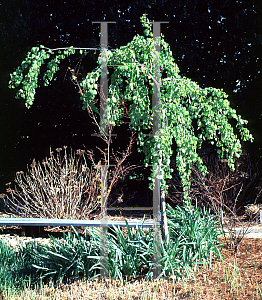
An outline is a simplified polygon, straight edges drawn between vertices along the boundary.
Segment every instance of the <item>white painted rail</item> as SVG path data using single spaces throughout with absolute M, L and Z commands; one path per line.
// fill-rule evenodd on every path
M 95 227 L 113 227 L 113 225 L 121 227 L 126 227 L 125 221 L 99 220 L 85 220 L 63 219 L 52 219 L 32 218 L 0 218 L 0 225 L 27 226 L 77 226 L 90 227 L 88 226 Z M 147 228 L 151 228 L 158 224 L 159 226 L 159 222 L 149 221 L 145 221 L 133 219 L 134 220 L 127 220 L 129 227 L 133 227 L 140 226 Z

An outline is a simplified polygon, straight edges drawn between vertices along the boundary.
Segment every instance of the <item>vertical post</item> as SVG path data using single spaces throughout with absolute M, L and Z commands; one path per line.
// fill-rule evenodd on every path
M 159 181 L 155 176 L 154 180 L 153 199 L 153 210 L 154 228 L 154 232 L 153 253 L 153 275 L 154 279 L 158 279 L 161 273 L 161 265 L 160 261 L 161 257 L 161 242 L 160 221 L 160 190 Z M 154 166 L 154 170 L 155 172 L 155 168 L 158 166 Z
M 107 172 L 108 170 L 107 165 L 101 165 L 101 217 L 102 233 L 100 241 L 100 246 L 101 266 L 101 277 L 105 278 L 108 277 L 108 248 L 107 231 L 108 227 L 107 226 L 107 205 L 106 201 L 107 189 Z
M 168 228 L 167 222 L 166 209 L 165 195 L 164 190 L 160 188 L 160 198 L 161 216 L 161 229 L 162 237 L 163 239 L 167 238 L 167 244 L 169 243 Z M 160 169 L 162 165 L 162 158 L 160 155 Z
M 154 178 L 153 203 L 153 213 L 155 224 L 159 224 L 159 220 L 161 222 L 162 235 L 164 233 L 164 238 L 167 231 L 166 213 L 165 206 L 165 198 L 164 191 L 162 191 L 159 177 L 161 168 L 161 154 L 160 152 L 158 164 L 154 166 L 154 171 L 158 171 L 156 176 Z M 153 70 L 154 86 L 154 90 L 152 102 L 152 107 L 156 107 L 159 101 L 160 97 L 160 84 L 161 80 L 160 63 L 160 23 L 164 22 L 153 22 L 153 30 L 154 52 Z M 160 230 L 159 225 L 155 225 L 154 236 L 154 266 L 153 273 L 154 279 L 160 278 L 161 270 L 161 265 L 160 260 L 161 256 L 161 234 Z M 160 116 L 157 112 L 159 110 L 156 110 L 156 114 L 153 121 L 153 135 L 161 134 L 160 133 L 161 126 L 160 121 Z M 160 219 L 160 208 L 162 212 Z
M 107 66 L 107 61 L 108 39 L 108 23 L 117 23 L 115 22 L 108 22 L 104 21 L 106 22 L 92 22 L 93 24 L 95 23 L 99 23 L 101 28 L 100 33 L 100 43 L 101 51 L 100 55 L 101 59 L 101 68 L 100 89 L 100 134 L 102 134 L 101 130 L 102 131 L 108 135 L 108 120 L 107 116 L 108 112 L 107 110 L 108 92 Z
M 100 24 L 100 30 L 101 62 L 101 68 L 100 91 L 100 135 L 105 133 L 110 140 L 109 134 L 108 125 L 108 111 L 107 107 L 108 95 L 107 65 L 108 34 L 108 23 L 117 23 L 115 22 L 91 22 Z M 108 165 L 101 165 L 101 219 L 102 233 L 100 241 L 101 272 L 101 277 L 108 277 L 108 250 L 107 231 L 108 227 L 107 222 L 107 203 L 106 199 L 107 191 L 107 181 Z M 108 151 L 109 154 L 109 148 Z M 109 159 L 108 162 L 109 165 Z

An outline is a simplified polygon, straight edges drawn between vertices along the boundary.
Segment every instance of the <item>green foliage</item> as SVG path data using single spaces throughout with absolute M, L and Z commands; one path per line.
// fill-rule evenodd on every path
M 99 249 L 90 241 L 86 231 L 84 238 L 73 228 L 74 233 L 70 232 L 66 237 L 66 235 L 61 239 L 56 239 L 51 237 L 50 245 L 43 246 L 44 251 L 38 252 L 36 249 L 32 254 L 35 262 L 32 266 L 35 270 L 39 280 L 48 279 L 52 279 L 56 284 L 60 283 L 63 279 L 70 278 L 70 279 L 83 277 L 91 279 L 99 275 L 99 271 L 92 271 L 96 263 L 99 259 Z
M 2 241 L 0 241 L 0 290 L 8 289 L 12 288 L 21 289 L 31 282 L 36 281 L 36 274 L 35 269 L 31 266 L 35 262 L 32 255 L 32 250 L 38 253 L 42 253 L 43 249 L 41 245 L 37 243 L 31 242 L 22 247 L 20 247 L 16 250 L 12 249 Z
M 202 212 L 199 208 L 195 208 L 191 205 L 182 207 L 177 206 L 175 210 L 167 203 L 167 222 L 168 220 L 170 238 L 174 243 L 179 240 L 183 240 L 183 251 L 181 250 L 181 256 L 183 252 L 183 261 L 191 261 L 195 262 L 195 270 L 198 263 L 203 264 L 204 268 L 209 262 L 209 267 L 211 267 L 213 255 L 217 255 L 221 260 L 221 256 L 218 247 L 223 247 L 223 245 L 217 241 L 218 234 L 223 234 L 219 228 L 219 221 L 217 216 L 212 216 L 209 211 L 205 210 L 205 207 Z
M 126 221 L 128 234 L 124 235 L 122 230 L 119 227 L 113 226 L 112 233 L 108 233 L 107 239 L 108 243 L 108 273 L 110 277 L 114 278 L 118 278 L 124 280 L 125 277 L 130 278 L 131 276 L 136 277 L 140 276 L 145 270 L 149 270 L 152 266 L 153 244 L 153 237 L 152 232 L 147 233 L 143 232 L 142 227 L 139 227 L 130 229 Z M 92 236 L 92 242 L 97 248 L 101 247 L 101 229 L 94 229 L 90 228 L 89 230 Z M 99 262 L 99 266 L 97 266 L 93 269 L 101 268 L 101 259 Z
M 22 98 L 26 100 L 25 104 L 28 109 L 33 103 L 36 91 L 35 91 L 38 86 L 38 79 L 40 72 L 41 66 L 50 58 L 51 54 L 54 54 L 53 50 L 46 48 L 42 45 L 39 47 L 33 47 L 28 53 L 26 59 L 22 61 L 21 66 L 17 67 L 16 71 L 11 74 L 11 79 L 9 83 L 9 88 L 15 88 L 19 86 L 21 87 L 16 95 L 16 98 Z M 53 78 L 55 72 L 59 70 L 60 61 L 71 55 L 75 53 L 75 49 L 73 48 L 61 49 L 64 51 L 59 50 L 55 57 L 49 61 L 47 65 L 47 69 L 43 77 L 44 85 L 47 86 Z M 24 73 L 27 69 L 27 74 L 25 75 Z
M 102 263 L 100 255 L 101 241 L 101 230 L 90 228 L 86 230 L 84 236 L 80 236 L 76 229 L 72 227 L 73 231 L 59 239 L 52 238 L 49 244 L 43 245 L 35 243 L 29 243 L 15 252 L 3 244 L 0 244 L 0 259 L 1 265 L 0 272 L 0 288 L 8 282 L 10 287 L 13 283 L 17 286 L 25 280 L 34 284 L 42 280 L 52 281 L 57 284 L 68 279 L 85 278 L 89 280 L 99 276 Z M 206 211 L 201 211 L 190 206 L 178 207 L 174 209 L 167 205 L 167 210 L 170 240 L 168 244 L 164 241 L 160 240 L 160 261 L 162 269 L 162 276 L 173 276 L 174 281 L 179 277 L 186 276 L 192 269 L 196 270 L 198 265 L 211 266 L 212 260 L 216 255 L 221 260 L 220 248 L 224 245 L 218 243 L 217 238 L 219 232 L 215 218 Z M 153 231 L 144 232 L 142 227 L 130 228 L 127 223 L 127 234 L 115 226 L 107 235 L 108 247 L 108 273 L 113 278 L 118 278 L 122 280 L 143 275 L 146 279 L 153 278 L 153 264 L 152 259 L 154 251 L 153 246 L 154 235 Z
M 144 36 L 136 35 L 130 43 L 112 51 L 104 50 L 98 60 L 99 66 L 87 75 L 79 85 L 81 89 L 81 99 L 83 103 L 83 110 L 90 106 L 94 112 L 98 112 L 95 102 L 102 60 L 107 59 L 107 65 L 114 70 L 110 76 L 108 99 L 108 105 L 104 112 L 104 120 L 108 119 L 109 124 L 119 126 L 123 117 L 123 102 L 129 106 L 129 129 L 138 133 L 139 150 L 145 153 L 145 166 L 157 166 L 152 169 L 150 188 L 154 186 L 154 175 L 161 179 L 161 187 L 167 192 L 166 178 L 171 178 L 172 170 L 169 165 L 172 154 L 171 147 L 174 141 L 177 147 L 176 160 L 177 166 L 185 194 L 190 187 L 190 177 L 192 165 L 195 164 L 204 175 L 207 170 L 197 152 L 205 140 L 217 146 L 220 159 L 227 158 L 229 167 L 233 170 L 235 159 L 241 155 L 241 146 L 240 141 L 252 141 L 253 137 L 245 126 L 248 122 L 242 119 L 230 105 L 226 95 L 222 90 L 214 88 L 202 88 L 195 82 L 179 75 L 179 68 L 175 62 L 170 48 L 162 36 L 155 41 L 153 40 L 152 25 L 144 14 L 140 20 L 145 28 Z M 16 87 L 23 84 L 17 95 L 26 99 L 27 108 L 32 105 L 41 64 L 47 59 L 52 51 L 50 49 L 46 52 L 37 48 L 33 48 L 21 66 L 11 76 L 10 87 Z M 59 60 L 72 53 L 67 49 L 61 54 L 55 56 L 48 65 L 48 69 L 44 76 L 47 85 L 52 78 L 52 74 L 57 70 Z M 153 66 L 157 56 L 161 67 L 161 77 L 158 82 L 153 72 Z M 155 86 L 158 90 L 160 99 L 155 107 L 151 108 L 152 96 Z M 154 115 L 160 128 L 154 135 L 148 135 L 148 130 L 152 129 Z M 154 50 L 157 43 L 162 47 L 159 53 Z M 23 71 L 29 67 L 28 74 L 24 76 Z M 231 119 L 237 124 L 234 129 Z M 193 127 L 193 119 L 197 125 Z M 161 159 L 162 164 L 158 165 Z

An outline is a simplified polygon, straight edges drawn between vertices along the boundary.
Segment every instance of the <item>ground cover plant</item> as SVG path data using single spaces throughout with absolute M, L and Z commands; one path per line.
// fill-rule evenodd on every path
M 208 167 L 208 173 L 205 177 L 194 165 L 192 166 L 191 183 L 191 187 L 188 193 L 191 199 L 192 204 L 204 209 L 209 208 L 211 212 L 219 217 L 221 227 L 229 232 L 230 238 L 225 241 L 227 246 L 231 247 L 236 252 L 250 226 L 256 224 L 259 219 L 259 210 L 262 190 L 261 183 L 261 173 L 257 161 L 251 161 L 249 154 L 243 154 L 236 161 L 236 169 L 233 171 L 228 167 L 225 161 L 219 161 L 216 153 L 212 147 L 208 147 L 202 151 L 206 155 L 203 155 L 205 162 Z M 177 171 L 171 180 L 169 180 L 169 191 L 168 198 L 172 205 L 182 205 L 183 201 L 183 191 Z M 241 228 L 238 234 L 233 234 L 236 227 Z
M 2 274 L 4 280 L 1 285 L 2 289 L 14 286 L 13 281 L 26 282 L 33 286 L 42 280 L 46 282 L 51 279 L 55 285 L 74 279 L 83 279 L 92 280 L 100 275 L 101 262 L 99 254 L 101 230 L 89 228 L 82 237 L 74 228 L 72 232 L 60 239 L 52 238 L 48 245 L 30 244 L 23 248 L 19 248 L 16 252 L 8 252 L 5 245 L 1 243 L 2 250 L 1 262 L 5 263 L 10 262 L 10 266 Z M 174 282 L 179 278 L 186 277 L 193 270 L 197 269 L 196 265 L 210 266 L 215 256 L 220 258 L 220 253 L 222 244 L 217 242 L 218 231 L 214 217 L 205 212 L 202 214 L 197 210 L 187 207 L 176 210 L 167 206 L 170 218 L 170 240 L 168 244 L 161 242 L 161 254 L 162 278 L 172 277 Z M 127 226 L 126 232 L 114 227 L 108 234 L 109 262 L 108 268 L 110 277 L 121 280 L 125 284 L 128 280 L 143 278 L 150 281 L 153 277 L 153 236 L 152 229 L 145 233 L 141 228 L 131 229 Z M 18 265 L 23 257 L 23 266 Z M 193 223 L 198 224 L 193 227 Z
M 222 260 L 217 257 L 213 257 L 211 269 L 207 263 L 206 267 L 200 265 L 195 272 L 193 267 L 187 276 L 177 277 L 177 280 L 173 282 L 172 276 L 155 281 L 145 280 L 145 276 L 134 278 L 132 277 L 124 283 L 117 278 L 105 279 L 96 278 L 92 280 L 88 281 L 81 279 L 62 283 L 54 287 L 54 282 L 41 283 L 34 288 L 30 287 L 28 282 L 21 285 L 22 289 L 14 289 L 12 285 L 6 284 L 4 289 L 2 285 L 1 294 L 3 299 L 110 299 L 211 299 L 261 299 L 262 295 L 262 290 L 261 259 L 260 255 L 262 248 L 262 239 L 256 239 L 244 238 L 241 243 L 237 252 L 226 246 L 222 248 L 221 252 Z M 225 237 L 219 236 L 218 241 L 226 245 Z M 5 255 L 10 255 L 10 248 Z M 14 275 L 16 270 L 14 267 L 12 275 Z M 228 243 L 230 238 L 226 238 Z
M 34 242 L 28 244 L 24 247 L 20 247 L 17 249 L 11 249 L 10 246 L 5 243 L 1 240 L 0 243 L 0 262 L 1 260 L 0 269 L 0 290 L 2 291 L 8 287 L 13 287 L 17 289 L 21 289 L 28 283 L 32 280 L 32 281 L 36 280 L 36 273 L 32 265 L 35 262 L 30 253 L 34 249 L 40 253 L 41 253 L 43 247 L 39 244 Z
M 183 278 L 177 282 L 173 283 L 172 280 L 164 279 L 157 281 L 146 281 L 143 279 L 131 280 L 124 285 L 120 280 L 103 279 L 105 280 L 96 279 L 89 281 L 80 280 L 66 284 L 62 284 L 56 287 L 52 285 L 43 285 L 34 290 L 28 288 L 20 292 L 12 290 L 6 291 L 2 294 L 4 299 L 17 300 L 33 299 L 40 300 L 55 299 L 59 300 L 70 299 L 85 299 L 90 300 L 139 299 L 145 300 L 161 299 L 180 300 L 184 299 L 229 300 L 236 300 L 240 299 L 247 300 L 253 299 L 256 300 L 262 298 L 261 269 L 261 261 L 262 239 L 246 239 L 241 243 L 238 254 L 233 251 L 224 247 L 221 253 L 224 259 L 221 261 L 216 259 L 213 261 L 211 269 L 203 268 L 194 273 L 190 274 L 190 278 Z M 224 242 L 223 238 L 218 240 Z

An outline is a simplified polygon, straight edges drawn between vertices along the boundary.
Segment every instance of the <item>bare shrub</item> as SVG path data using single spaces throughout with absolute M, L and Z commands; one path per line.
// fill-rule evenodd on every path
M 18 186 L 14 190 L 10 188 L 10 183 L 8 183 L 6 205 L 12 213 L 25 217 L 51 218 L 66 219 L 87 219 L 91 213 L 99 209 L 101 205 L 101 167 L 103 164 L 106 168 L 106 174 L 108 187 L 106 191 L 105 201 L 107 201 L 113 187 L 118 184 L 119 180 L 124 180 L 126 175 L 137 166 L 130 166 L 124 163 L 131 152 L 132 145 L 135 138 L 133 134 L 125 151 L 120 154 L 116 154 L 112 152 L 112 160 L 115 164 L 112 170 L 108 170 L 109 162 L 108 147 L 106 152 L 101 150 L 102 158 L 98 163 L 95 163 L 92 151 L 77 150 L 75 155 L 67 153 L 65 145 L 64 148 L 64 154 L 61 155 L 62 148 L 56 148 L 56 157 L 50 149 L 50 157 L 45 159 L 42 163 L 33 161 L 28 170 L 26 175 L 22 170 L 16 173 L 15 181 Z M 87 159 L 89 160 L 92 165 L 89 169 Z
M 241 217 L 245 212 L 245 206 L 250 207 L 250 203 L 254 204 L 261 199 L 262 190 L 260 182 L 260 172 L 257 163 L 252 162 L 248 155 L 242 155 L 236 162 L 236 168 L 234 172 L 230 171 L 227 165 L 226 160 L 218 161 L 217 155 L 211 154 L 202 157 L 208 167 L 209 173 L 204 177 L 195 166 L 192 166 L 191 183 L 189 194 L 192 200 L 192 203 L 202 208 L 210 208 L 212 213 L 216 215 L 220 218 L 222 228 L 226 227 L 230 240 L 228 245 L 236 251 L 241 241 L 247 232 L 251 222 L 241 222 Z M 175 172 L 173 178 L 168 182 L 169 186 L 169 193 L 167 197 L 173 204 L 181 205 L 183 202 L 183 191 L 178 172 Z M 236 232 L 235 227 L 238 226 L 242 228 Z M 172 168 L 176 169 L 175 163 L 172 163 Z
M 253 219 L 257 221 L 260 214 L 260 212 L 262 209 L 262 204 L 247 204 L 249 205 L 245 206 L 245 213 L 249 218 L 249 219 L 253 220 Z
M 219 161 L 216 155 L 210 156 L 209 154 L 208 160 L 206 156 L 204 161 L 208 167 L 208 174 L 204 177 L 195 166 L 192 166 L 191 183 L 189 194 L 193 202 L 197 203 L 198 206 L 203 207 L 210 207 L 215 212 L 220 212 L 223 210 L 230 215 L 232 210 L 236 214 L 243 214 L 245 210 L 244 206 L 250 203 L 254 204 L 258 201 L 262 199 L 262 190 L 259 175 L 260 177 L 260 171 L 257 163 L 252 162 L 249 155 L 242 155 L 236 162 L 236 168 L 234 172 L 230 171 L 226 160 Z M 183 194 L 182 187 L 178 173 L 176 171 L 172 179 L 168 181 L 169 189 L 168 199 L 174 203 L 179 205 L 183 203 Z M 171 167 L 176 170 L 176 166 L 175 162 L 171 162 Z
M 94 167 L 88 168 L 87 164 L 86 155 L 84 150 L 77 150 L 76 155 L 66 153 L 68 152 L 64 146 L 64 155 L 61 154 L 62 150 L 61 148 L 56 149 L 56 156 L 50 149 L 50 157 L 36 164 L 35 159 L 28 169 L 27 175 L 22 171 L 16 173 L 15 181 L 18 186 L 13 190 L 10 188 L 6 189 L 8 194 L 7 205 L 11 212 L 18 214 L 24 217 L 59 218 L 60 219 L 66 218 L 77 219 L 86 219 L 90 213 L 98 208 L 99 204 L 96 199 L 100 193 L 100 171 Z
M 21 171 L 16 173 L 15 181 L 18 185 L 19 189 L 12 190 L 9 182 L 7 191 L 8 195 L 6 204 L 10 211 L 24 217 L 31 217 L 67 219 L 87 219 L 89 215 L 101 206 L 101 215 L 106 214 L 106 204 L 113 187 L 117 185 L 120 180 L 124 180 L 126 175 L 137 166 L 130 166 L 125 163 L 128 157 L 131 153 L 131 149 L 135 139 L 135 133 L 130 137 L 130 141 L 125 151 L 121 153 L 115 154 L 111 146 L 112 142 L 112 132 L 114 127 L 108 123 L 108 132 L 101 127 L 92 109 L 88 106 L 87 109 L 89 115 L 99 130 L 100 134 L 95 133 L 108 145 L 104 151 L 97 147 L 100 151 L 102 158 L 96 163 L 94 159 L 93 151 L 77 150 L 75 156 L 71 153 L 69 156 L 64 145 L 64 156 L 61 155 L 62 148 L 56 148 L 57 156 L 50 149 L 50 157 L 45 159 L 42 163 L 33 161 L 28 170 L 28 175 Z M 92 167 L 88 169 L 87 158 L 91 163 Z M 109 170 L 112 160 L 114 163 L 113 168 Z M 102 193 L 104 194 L 103 200 L 105 203 L 101 203 Z M 106 182 L 102 182 L 101 178 L 106 178 Z

